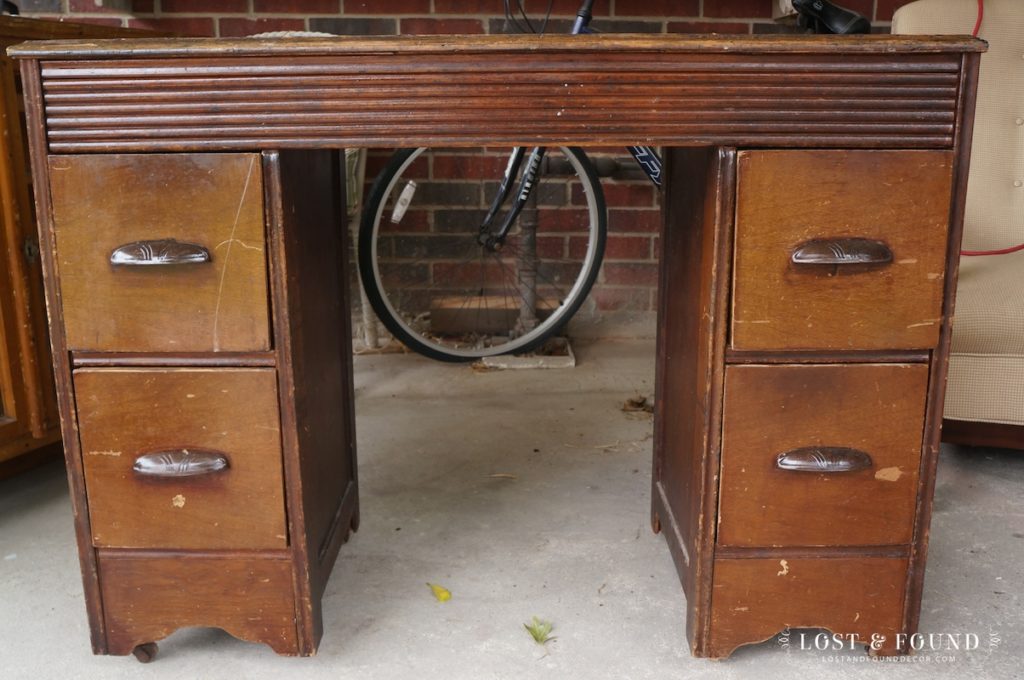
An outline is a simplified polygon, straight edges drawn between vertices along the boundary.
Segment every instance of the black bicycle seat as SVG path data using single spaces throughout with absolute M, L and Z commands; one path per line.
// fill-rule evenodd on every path
M 825 0 L 792 0 L 793 7 L 799 14 L 799 23 L 803 27 L 812 29 L 815 33 L 838 34 L 857 34 L 870 33 L 871 29 L 870 21 L 861 14 L 834 4 Z

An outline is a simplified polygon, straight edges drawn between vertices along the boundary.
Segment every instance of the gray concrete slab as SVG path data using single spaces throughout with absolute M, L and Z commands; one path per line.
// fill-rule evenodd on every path
M 267 649 L 206 628 L 180 631 L 162 642 L 158 661 L 145 667 L 128 658 L 91 656 L 65 481 L 57 464 L 0 484 L 0 680 L 52 678 L 245 678 L 473 680 L 517 678 L 597 679 L 866 678 L 1019 678 L 1024 648 L 1024 454 L 992 450 L 943 450 L 921 627 L 923 632 L 978 634 L 984 648 L 948 659 L 921 655 L 913 663 L 870 663 L 860 651 L 832 660 L 820 652 L 783 649 L 777 640 L 739 650 L 729 661 L 691 659 L 684 640 L 684 600 L 664 541 L 648 529 L 651 421 L 619 409 L 627 397 L 653 392 L 653 344 L 649 340 L 578 342 L 579 367 L 565 371 L 476 372 L 399 354 L 356 358 L 362 527 L 342 552 L 327 590 L 324 635 L 319 655 L 311 659 L 279 658 Z M 531 640 L 521 625 L 535 615 L 553 621 L 557 640 L 542 648 Z M 435 601 L 426 582 L 441 583 L 454 594 L 446 604 Z

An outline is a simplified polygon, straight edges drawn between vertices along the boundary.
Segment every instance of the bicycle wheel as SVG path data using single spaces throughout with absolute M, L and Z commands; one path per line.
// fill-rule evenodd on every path
M 598 177 L 580 148 L 551 148 L 531 193 L 531 199 L 501 243 L 486 245 L 480 231 L 511 156 L 512 149 L 403 149 L 395 153 L 372 185 L 360 226 L 358 255 L 362 281 L 371 305 L 388 330 L 409 348 L 431 358 L 447 361 L 469 361 L 486 356 L 530 351 L 558 332 L 582 304 L 597 277 L 604 250 L 606 230 L 606 208 Z M 514 194 L 493 221 L 493 230 L 503 223 Z M 572 169 L 566 176 L 543 171 L 545 167 Z

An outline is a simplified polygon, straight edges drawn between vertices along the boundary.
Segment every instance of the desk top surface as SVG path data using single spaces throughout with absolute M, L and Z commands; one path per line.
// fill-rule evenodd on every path
M 718 37 L 674 34 L 652 35 L 607 34 L 578 36 L 554 35 L 412 36 L 311 38 L 171 39 L 133 39 L 36 41 L 9 48 L 9 53 L 17 57 L 43 59 L 80 59 L 146 57 L 196 57 L 330 55 L 462 53 L 593 51 L 598 52 L 621 52 L 772 54 L 811 54 L 834 53 L 883 54 L 983 52 L 988 48 L 984 41 L 968 36 L 824 36 L 802 35 L 768 36 L 757 35 Z

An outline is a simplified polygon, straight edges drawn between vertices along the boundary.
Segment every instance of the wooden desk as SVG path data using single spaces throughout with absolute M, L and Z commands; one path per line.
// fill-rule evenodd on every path
M 314 654 L 321 634 L 320 598 L 338 549 L 358 520 L 340 165 L 330 147 L 517 144 L 663 145 L 668 153 L 662 257 L 652 524 L 667 537 L 688 601 L 687 631 L 694 655 L 720 657 L 792 625 L 858 635 L 882 654 L 905 650 L 896 635 L 917 630 L 931 507 L 979 55 L 985 44 L 968 38 L 697 38 L 607 36 L 251 41 L 137 41 L 35 44 L 14 50 L 23 61 L 56 371 L 94 651 L 120 655 L 185 625 L 213 625 L 286 654 Z M 214 255 L 204 266 L 115 270 L 108 262 L 113 248 L 139 239 L 170 239 L 201 244 Z M 192 477 L 152 479 L 131 471 L 139 454 L 189 448 L 192 466 L 226 469 Z M 508 110 L 526 92 L 548 95 L 531 108 Z

